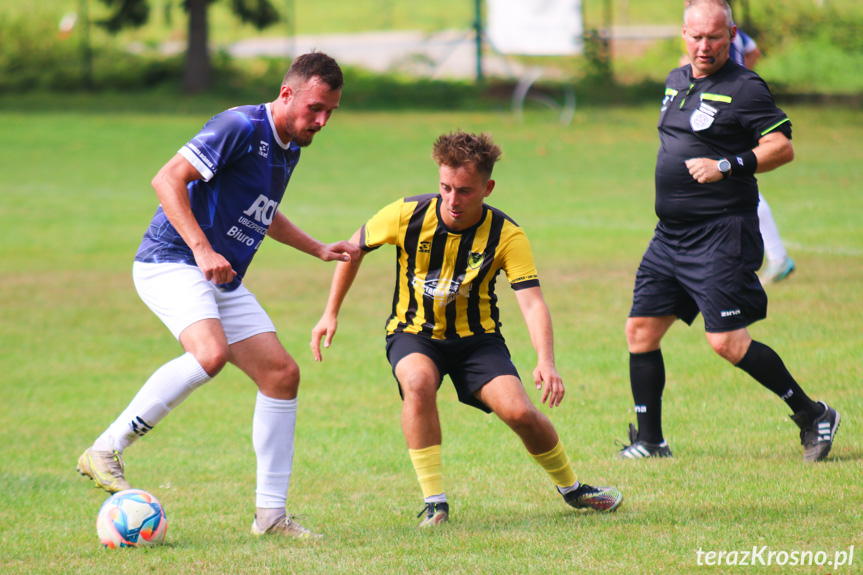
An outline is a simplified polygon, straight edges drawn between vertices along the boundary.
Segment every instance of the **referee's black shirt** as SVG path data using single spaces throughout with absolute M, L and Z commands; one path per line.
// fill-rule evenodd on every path
M 663 223 L 675 226 L 686 226 L 727 214 L 742 213 L 757 213 L 758 191 L 756 177 L 735 175 L 736 156 L 753 149 L 761 137 L 778 129 L 791 139 L 791 124 L 785 113 L 777 107 L 765 82 L 756 74 L 730 60 L 713 75 L 692 79 L 690 64 L 673 70 L 668 75 L 658 125 L 660 141 L 655 174 L 656 195 L 655 212 Z M 711 183 L 699 184 L 689 173 L 685 163 L 689 158 L 728 158 L 732 165 L 732 174 L 729 178 Z

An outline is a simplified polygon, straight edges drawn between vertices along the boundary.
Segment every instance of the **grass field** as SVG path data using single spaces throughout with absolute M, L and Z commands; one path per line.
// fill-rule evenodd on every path
M 137 297 L 131 282 L 131 258 L 157 203 L 148 182 L 162 164 L 213 114 L 236 102 L 202 102 L 199 109 L 141 114 L 134 103 L 104 115 L 97 99 L 66 110 L 62 95 L 31 113 L 8 112 L 23 102 L 0 98 L 0 260 L 4 272 L 0 290 L 0 557 L 3 573 L 550 573 L 697 573 L 697 551 L 772 550 L 834 553 L 856 548 L 853 566 L 713 568 L 709 572 L 832 573 L 863 572 L 863 447 L 860 351 L 863 347 L 863 238 L 859 178 L 860 111 L 791 106 L 796 162 L 759 179 L 798 269 L 790 280 L 769 288 L 770 316 L 750 329 L 754 337 L 774 347 L 808 392 L 838 408 L 844 421 L 829 462 L 805 466 L 795 429 L 782 402 L 709 351 L 699 319 L 693 327 L 675 326 L 664 343 L 668 380 L 665 397 L 666 433 L 676 457 L 667 461 L 620 462 L 612 459 L 632 417 L 623 329 L 635 270 L 654 226 L 655 108 L 580 109 L 572 126 L 562 127 L 536 114 L 520 124 L 504 113 L 359 113 L 341 109 L 304 155 L 281 209 L 305 230 L 328 241 L 347 237 L 384 203 L 401 196 L 436 190 L 436 169 L 428 153 L 434 136 L 454 128 L 491 131 L 505 152 L 489 202 L 512 215 L 528 231 L 555 324 L 557 360 L 569 394 L 560 408 L 547 412 L 562 435 L 582 481 L 618 486 L 627 496 L 621 511 L 607 517 L 568 510 L 510 432 L 496 419 L 459 405 L 449 384 L 440 391 L 446 488 L 453 505 L 452 522 L 436 532 L 420 532 L 413 526 L 422 501 L 399 428 L 400 402 L 383 353 L 383 326 L 391 298 L 393 254 L 385 250 L 368 257 L 342 314 L 339 333 L 323 364 L 314 364 L 308 349 L 309 332 L 323 309 L 333 266 L 266 242 L 247 278 L 303 370 L 296 454 L 288 506 L 327 538 L 313 543 L 252 539 L 248 532 L 254 505 L 254 461 L 250 430 L 255 388 L 230 366 L 126 453 L 128 478 L 160 497 L 169 514 L 168 546 L 108 552 L 95 539 L 95 516 L 105 496 L 74 472 L 76 457 L 111 422 L 156 367 L 179 354 L 179 346 Z M 501 287 L 503 329 L 522 375 L 529 376 L 535 360 L 511 291 Z

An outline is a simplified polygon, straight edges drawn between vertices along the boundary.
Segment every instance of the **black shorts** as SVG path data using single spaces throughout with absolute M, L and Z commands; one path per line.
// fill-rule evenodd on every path
M 651 317 L 674 315 L 690 325 L 700 311 L 704 317 L 706 331 L 717 333 L 738 330 L 766 317 L 767 297 L 755 272 L 760 267 L 763 257 L 763 245 L 757 215 L 735 215 L 719 218 L 698 226 L 682 228 L 669 228 L 660 222 L 640 264 L 636 277 L 630 317 Z
M 397 333 L 386 336 L 387 359 L 391 362 L 394 377 L 396 366 L 401 359 L 413 353 L 419 353 L 427 357 L 435 364 L 440 375 L 439 388 L 445 375 L 449 375 L 454 385 L 460 402 L 477 408 L 487 413 L 492 412 L 486 405 L 474 397 L 475 393 L 494 378 L 504 375 L 519 377 L 503 338 L 492 334 L 484 334 L 449 340 L 438 340 L 415 334 Z M 403 395 L 399 384 L 399 394 Z

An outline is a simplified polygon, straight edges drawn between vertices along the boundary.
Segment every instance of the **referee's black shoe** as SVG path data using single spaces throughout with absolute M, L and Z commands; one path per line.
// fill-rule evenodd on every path
M 814 420 L 803 410 L 794 414 L 790 418 L 801 428 L 800 435 L 801 443 L 804 447 L 804 461 L 815 462 L 825 459 L 831 450 L 833 441 L 840 423 L 840 414 L 823 402 L 819 402 L 824 408 L 823 414 Z
M 653 457 L 657 457 L 668 458 L 673 457 L 671 450 L 666 441 L 657 444 L 637 440 L 638 432 L 634 424 L 630 423 L 628 432 L 630 445 L 624 445 L 616 457 L 620 459 L 635 459 Z

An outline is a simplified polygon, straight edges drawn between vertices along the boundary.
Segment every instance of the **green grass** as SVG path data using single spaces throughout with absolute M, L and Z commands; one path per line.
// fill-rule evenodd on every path
M 21 100 L 0 99 L 0 219 L 3 280 L 0 284 L 0 561 L 4 573 L 427 573 L 694 573 L 697 549 L 732 551 L 766 545 L 775 551 L 840 551 L 856 545 L 855 564 L 832 572 L 860 572 L 863 507 L 860 350 L 863 346 L 863 236 L 859 222 L 859 111 L 839 108 L 786 107 L 794 123 L 795 163 L 759 178 L 799 271 L 788 281 L 770 288 L 770 318 L 751 327 L 752 335 L 775 348 L 807 391 L 840 409 L 844 422 L 829 462 L 804 466 L 794 427 L 782 402 L 710 352 L 701 325 L 673 327 L 664 344 L 668 375 L 665 428 L 677 458 L 669 461 L 619 462 L 612 458 L 632 416 L 623 330 L 636 266 L 652 232 L 656 108 L 580 108 L 572 126 L 562 128 L 537 112 L 521 124 L 505 113 L 363 113 L 340 110 L 304 156 L 281 208 L 298 225 L 327 241 L 347 237 L 383 204 L 397 197 L 435 190 L 436 171 L 428 151 L 436 134 L 456 128 L 491 131 L 505 150 L 490 203 L 505 210 L 528 230 L 556 328 L 557 360 L 569 392 L 561 408 L 549 411 L 583 481 L 614 484 L 627 494 L 623 509 L 610 517 L 573 512 L 565 506 L 516 439 L 498 420 L 458 404 L 448 383 L 439 394 L 444 438 L 445 482 L 454 508 L 451 524 L 435 533 L 420 532 L 413 526 L 422 501 L 399 428 L 400 402 L 383 353 L 383 325 L 391 298 L 393 254 L 385 249 L 368 257 L 343 312 L 338 335 L 323 364 L 313 363 L 308 348 L 309 333 L 325 303 L 332 266 L 265 242 L 247 281 L 267 309 L 303 372 L 295 463 L 288 505 L 327 539 L 307 545 L 248 536 L 254 503 L 254 457 L 250 441 L 255 388 L 230 366 L 127 452 L 128 477 L 162 499 L 169 516 L 168 546 L 116 552 L 101 549 L 95 535 L 95 515 L 105 496 L 73 471 L 78 454 L 110 423 L 155 368 L 179 354 L 179 346 L 135 294 L 130 275 L 132 255 L 157 203 L 148 182 L 156 171 L 211 115 L 236 102 L 204 101 L 176 112 L 135 113 L 136 101 L 103 115 L 99 100 L 78 99 L 74 110 L 62 111 L 62 102 L 23 114 Z M 501 288 L 504 330 L 521 374 L 529 375 L 535 359 L 513 296 Z M 822 573 L 829 568 L 756 567 L 766 573 Z

